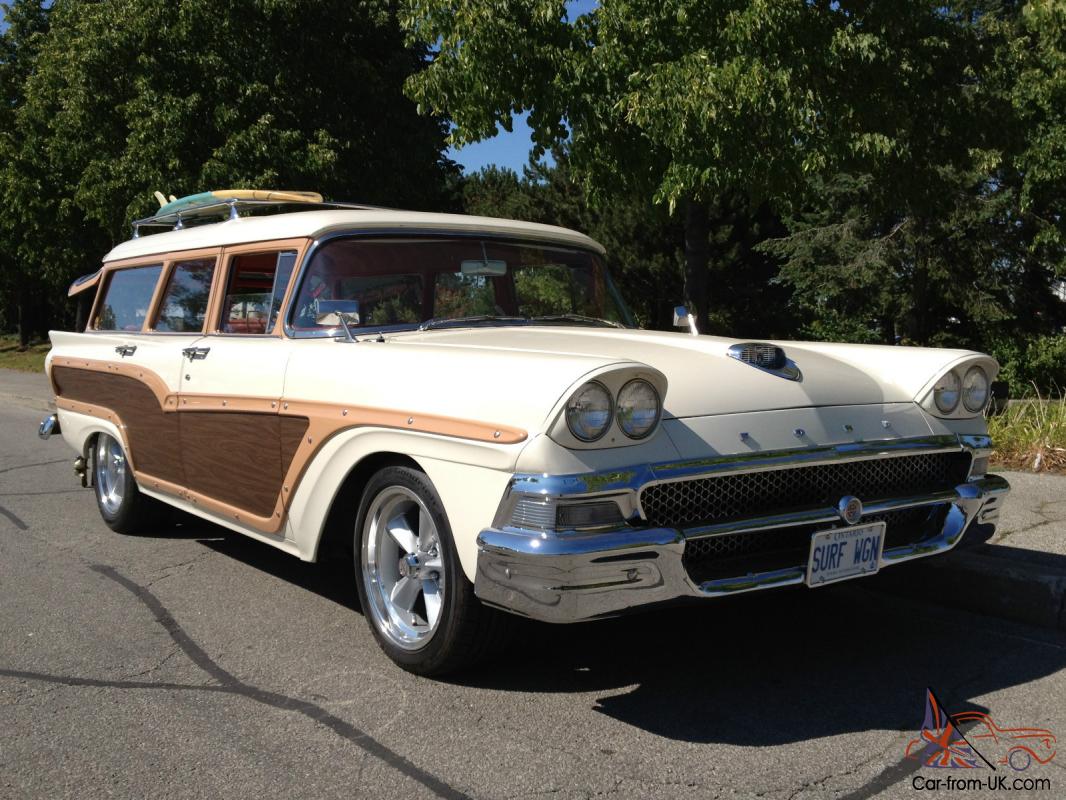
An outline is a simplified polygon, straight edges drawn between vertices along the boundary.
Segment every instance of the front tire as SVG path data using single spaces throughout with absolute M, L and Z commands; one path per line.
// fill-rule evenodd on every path
M 137 533 L 149 528 L 163 524 L 168 508 L 162 503 L 141 493 L 134 478 L 125 453 L 120 443 L 110 435 L 101 433 L 97 436 L 92 448 L 93 476 L 94 489 L 98 507 L 104 522 L 114 531 L 125 534 Z
M 354 539 L 355 571 L 359 600 L 374 637 L 387 656 L 404 669 L 424 676 L 441 675 L 473 664 L 497 646 L 505 628 L 501 613 L 481 605 L 460 566 L 448 520 L 436 491 L 425 474 L 411 467 L 393 466 L 380 471 L 369 480 L 360 505 Z

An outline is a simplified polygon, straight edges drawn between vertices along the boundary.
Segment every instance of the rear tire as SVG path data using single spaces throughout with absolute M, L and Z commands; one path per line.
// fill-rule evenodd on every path
M 403 669 L 424 676 L 437 676 L 468 667 L 485 658 L 502 644 L 508 621 L 502 613 L 484 606 L 475 596 L 472 583 L 466 578 L 458 559 L 450 526 L 439 496 L 425 474 L 408 466 L 389 466 L 378 472 L 369 480 L 360 503 L 354 535 L 354 563 L 359 600 L 374 637 L 387 656 Z
M 108 434 L 101 433 L 97 436 L 92 448 L 93 482 L 98 508 L 105 523 L 114 531 L 125 534 L 139 533 L 165 524 L 171 507 L 140 492 L 121 444 Z

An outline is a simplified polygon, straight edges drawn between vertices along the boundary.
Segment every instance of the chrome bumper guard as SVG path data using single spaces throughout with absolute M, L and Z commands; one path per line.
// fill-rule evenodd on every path
M 620 527 L 606 531 L 557 533 L 495 526 L 480 533 L 475 591 L 482 602 L 542 621 L 565 623 L 615 615 L 632 608 L 685 598 L 714 597 L 805 583 L 806 564 L 696 583 L 682 562 L 688 539 L 825 523 L 827 527 L 842 524 L 837 510 L 830 508 L 764 517 L 691 529 Z M 1010 484 L 996 474 L 972 478 L 952 490 L 870 503 L 864 507 L 864 517 L 920 506 L 947 506 L 940 532 L 912 544 L 888 548 L 882 553 L 882 568 L 949 551 L 961 541 L 970 524 L 994 524 Z
M 42 440 L 46 440 L 55 434 L 61 433 L 60 425 L 57 415 L 53 413 L 45 417 L 39 425 L 38 430 L 38 435 Z

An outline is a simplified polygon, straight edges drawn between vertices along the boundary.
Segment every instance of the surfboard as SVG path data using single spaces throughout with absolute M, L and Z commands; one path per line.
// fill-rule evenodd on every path
M 199 210 L 218 212 L 220 204 L 230 200 L 281 203 L 308 203 L 315 204 L 324 202 L 322 195 L 313 192 L 252 189 L 226 189 L 205 192 L 178 198 L 162 206 L 154 216 L 157 218 L 177 214 L 193 216 Z

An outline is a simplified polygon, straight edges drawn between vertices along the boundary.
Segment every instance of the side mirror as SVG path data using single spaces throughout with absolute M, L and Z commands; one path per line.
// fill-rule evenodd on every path
M 698 330 L 695 318 L 684 305 L 679 305 L 674 308 L 674 326 L 680 328 L 688 328 L 691 335 L 698 335 Z

